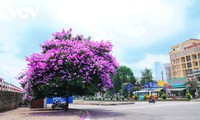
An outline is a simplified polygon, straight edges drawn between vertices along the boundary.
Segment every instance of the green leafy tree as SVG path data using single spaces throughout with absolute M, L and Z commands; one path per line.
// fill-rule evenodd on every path
M 128 83 L 123 83 L 119 92 L 126 98 L 128 97 L 128 92 L 126 87 Z
M 119 72 L 118 70 L 121 79 L 123 83 L 127 83 L 126 82 L 133 84 L 137 81 L 136 80 L 131 69 L 129 67 L 125 66 L 120 66 Z
M 120 76 L 118 72 L 116 75 L 112 77 L 113 87 L 112 89 L 113 93 L 118 93 L 121 88 L 122 83 L 122 79 L 121 81 Z
M 124 85 L 122 84 L 127 83 L 125 84 L 129 83 L 133 85 L 135 84 L 136 80 L 132 71 L 129 67 L 125 66 L 120 66 L 120 69 L 118 70 L 116 75 L 114 76 L 112 76 L 113 88 L 109 91 L 111 91 L 114 93 L 112 94 L 117 93 L 120 91 L 122 93 L 126 93 L 125 90 L 126 92 Z M 123 91 L 125 92 L 122 92 Z
M 143 85 L 144 85 L 145 82 L 153 82 L 153 80 L 152 71 L 150 69 L 146 68 L 144 69 L 146 70 L 141 71 L 141 75 L 142 73 L 140 84 Z
M 195 97 L 195 93 L 197 88 L 197 81 L 195 80 L 188 80 L 186 83 L 186 88 L 193 97 Z

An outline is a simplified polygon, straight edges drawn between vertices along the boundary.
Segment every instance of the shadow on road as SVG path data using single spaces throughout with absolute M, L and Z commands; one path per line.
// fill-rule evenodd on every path
M 86 109 L 86 111 L 89 111 L 90 115 L 89 117 L 92 119 L 98 119 L 96 118 L 100 119 L 99 118 L 103 119 L 107 119 L 112 120 L 113 117 L 113 119 L 114 120 L 114 118 L 118 117 L 122 117 L 127 115 L 126 114 L 118 112 L 116 112 L 108 110 L 101 110 L 97 109 L 99 110 L 95 109 Z

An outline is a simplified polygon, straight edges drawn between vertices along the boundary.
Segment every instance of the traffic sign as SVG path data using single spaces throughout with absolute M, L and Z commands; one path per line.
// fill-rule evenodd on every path
M 126 86 L 127 91 L 130 92 L 131 90 L 132 85 L 131 85 L 129 82 Z

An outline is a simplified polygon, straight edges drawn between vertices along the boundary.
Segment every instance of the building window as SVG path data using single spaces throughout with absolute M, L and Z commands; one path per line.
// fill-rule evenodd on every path
M 185 62 L 185 57 L 181 57 L 181 62 Z
M 188 49 L 186 49 L 186 54 L 187 56 L 190 52 L 190 50 Z
M 200 46 L 199 45 L 197 49 L 198 49 L 199 52 L 200 50 Z
M 186 64 L 184 64 L 186 63 L 182 64 L 182 68 L 186 68 Z
M 188 64 L 187 62 L 187 67 L 190 68 L 192 67 L 192 65 L 190 61 Z
M 190 56 L 186 56 L 186 60 L 189 61 L 191 60 Z
M 195 53 L 195 48 L 192 48 L 191 51 L 191 53 Z
M 185 51 L 182 51 L 181 54 L 181 56 L 185 56 Z
M 190 70 L 186 70 L 186 74 L 189 75 L 193 73 L 192 70 L 193 69 L 188 69 Z
M 194 59 L 197 59 L 197 56 L 196 55 L 192 55 L 193 60 Z
M 175 60 L 170 61 L 173 63 L 171 64 L 175 64 Z
M 177 53 L 175 55 L 177 59 L 179 57 L 179 53 Z
M 175 57 L 175 55 L 173 54 L 171 54 L 171 59 L 174 59 Z
M 200 54 L 198 54 L 198 59 L 200 59 Z
M 176 64 L 179 64 L 180 62 L 178 58 L 176 61 Z
M 195 62 L 195 66 L 198 66 L 198 62 Z

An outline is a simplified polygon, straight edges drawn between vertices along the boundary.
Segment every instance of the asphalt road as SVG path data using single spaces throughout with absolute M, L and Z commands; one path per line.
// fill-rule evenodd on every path
M 92 105 L 80 105 L 72 104 L 71 103 L 70 108 L 80 109 L 84 110 L 87 114 L 86 120 L 200 120 L 200 102 L 158 102 L 158 100 L 155 104 L 146 102 L 136 102 L 135 104 L 125 105 L 108 106 Z

